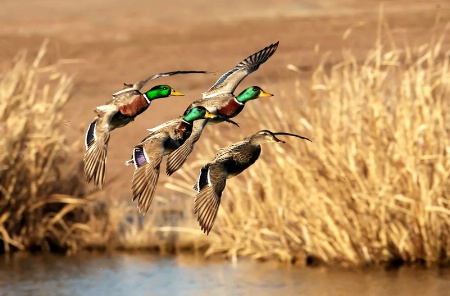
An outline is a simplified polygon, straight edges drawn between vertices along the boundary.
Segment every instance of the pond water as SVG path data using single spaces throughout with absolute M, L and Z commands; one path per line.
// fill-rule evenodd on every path
M 233 264 L 227 261 L 208 261 L 190 256 L 160 257 L 143 253 L 135 254 L 123 253 L 101 254 L 84 253 L 74 256 L 44 255 L 32 255 L 18 254 L 0 257 L 0 295 L 215 295 L 351 295 L 422 295 L 450 295 L 450 270 L 407 268 L 391 271 L 376 269 L 348 270 L 324 268 L 305 268 L 274 263 L 259 263 L 243 261 Z

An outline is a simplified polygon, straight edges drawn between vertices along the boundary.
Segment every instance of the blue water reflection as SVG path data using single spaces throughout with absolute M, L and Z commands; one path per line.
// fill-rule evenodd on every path
M 257 263 L 242 261 L 234 265 L 225 261 L 207 261 L 192 256 L 160 257 L 142 253 L 136 254 L 123 253 L 101 254 L 86 253 L 68 257 L 55 255 L 37 255 L 17 254 L 0 258 L 0 295 L 215 295 L 356 295 L 449 295 L 450 287 L 450 270 L 428 270 L 405 268 L 390 273 L 380 269 L 370 269 L 353 271 L 321 268 L 302 268 L 273 263 Z

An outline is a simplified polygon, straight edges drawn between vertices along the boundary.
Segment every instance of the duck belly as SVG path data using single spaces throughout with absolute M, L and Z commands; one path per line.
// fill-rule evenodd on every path
M 111 118 L 110 125 L 110 130 L 111 130 L 125 126 L 134 120 L 134 116 L 132 117 L 124 115 L 119 112 L 118 112 Z

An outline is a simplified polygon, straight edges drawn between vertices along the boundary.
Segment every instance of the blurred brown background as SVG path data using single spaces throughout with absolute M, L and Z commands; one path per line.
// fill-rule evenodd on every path
M 109 100 L 112 93 L 120 89 L 123 82 L 135 82 L 155 73 L 176 70 L 201 70 L 216 71 L 216 75 L 188 75 L 159 79 L 150 85 L 165 83 L 187 95 L 180 98 L 170 98 L 153 102 L 151 108 L 127 127 L 113 132 L 109 149 L 105 192 L 129 198 L 129 186 L 133 169 L 124 167 L 123 162 L 130 157 L 131 149 L 147 134 L 146 129 L 178 116 L 192 100 L 196 99 L 215 82 L 218 77 L 249 55 L 278 40 L 281 44 L 276 54 L 238 87 L 237 94 L 248 85 L 260 85 L 265 91 L 275 93 L 274 102 L 280 102 L 294 84 L 294 73 L 286 68 L 288 64 L 297 65 L 307 76 L 325 52 L 330 52 L 330 60 L 338 62 L 343 44 L 362 56 L 375 44 L 380 8 L 393 36 L 384 42 L 402 44 L 406 41 L 413 45 L 429 40 L 432 29 L 442 29 L 450 20 L 450 1 L 373 1 L 339 0 L 299 1 L 287 0 L 216 1 L 196 0 L 186 1 L 128 0 L 68 1 L 48 0 L 8 0 L 2 2 L 0 13 L 0 67 L 7 65 L 20 49 L 28 49 L 31 58 L 45 39 L 50 38 L 48 62 L 59 62 L 65 71 L 74 75 L 76 83 L 72 97 L 65 109 L 68 138 L 75 148 L 73 158 L 81 161 L 84 150 L 83 141 L 85 130 L 94 117 L 93 109 Z

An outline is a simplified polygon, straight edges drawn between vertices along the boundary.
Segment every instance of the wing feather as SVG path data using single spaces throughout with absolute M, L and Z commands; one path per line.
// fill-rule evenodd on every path
M 188 138 L 181 146 L 171 153 L 169 155 L 167 161 L 166 172 L 169 176 L 179 169 L 180 169 L 192 151 L 196 142 L 198 141 L 201 135 L 204 128 L 208 121 L 208 119 L 203 119 L 194 121 L 191 135 Z
M 149 82 L 158 78 L 162 77 L 175 75 L 182 74 L 189 74 L 200 73 L 204 74 L 210 72 L 204 71 L 186 70 L 188 71 L 176 71 L 161 73 L 155 74 L 143 80 L 137 82 L 132 85 L 124 83 L 125 88 L 113 94 L 113 97 L 117 96 L 126 92 L 133 91 L 139 91 Z
M 197 220 L 198 221 L 202 231 L 208 234 L 212 228 L 216 218 L 220 202 L 220 198 L 216 195 L 213 188 L 208 186 L 199 193 L 197 195 L 195 199 L 195 206 L 194 213 L 198 215 Z
M 203 93 L 203 98 L 207 98 L 214 97 L 221 94 L 232 94 L 240 82 L 246 77 L 258 69 L 260 65 L 267 61 L 275 52 L 277 49 L 279 42 L 276 42 L 253 54 L 248 57 L 242 61 L 238 64 L 232 69 L 223 74 L 209 90 Z
M 145 152 L 145 156 L 146 162 L 141 164 L 135 171 L 133 175 L 132 184 L 133 201 L 137 199 L 139 212 L 145 214 L 148 210 L 152 202 L 159 177 L 160 167 L 164 152 L 164 143 L 166 139 L 148 139 L 143 145 Z
M 103 188 L 104 180 L 106 171 L 107 149 L 110 136 L 109 132 L 105 130 L 92 141 L 91 142 L 83 158 L 85 176 L 88 183 L 93 180 L 95 186 L 101 189 Z
M 208 234 L 212 228 L 216 219 L 221 199 L 222 193 L 226 184 L 227 172 L 221 164 L 210 164 L 207 172 L 208 176 L 208 185 L 203 186 L 200 191 L 196 196 L 194 202 L 194 213 L 197 214 L 197 220 L 201 226 L 201 230 Z

